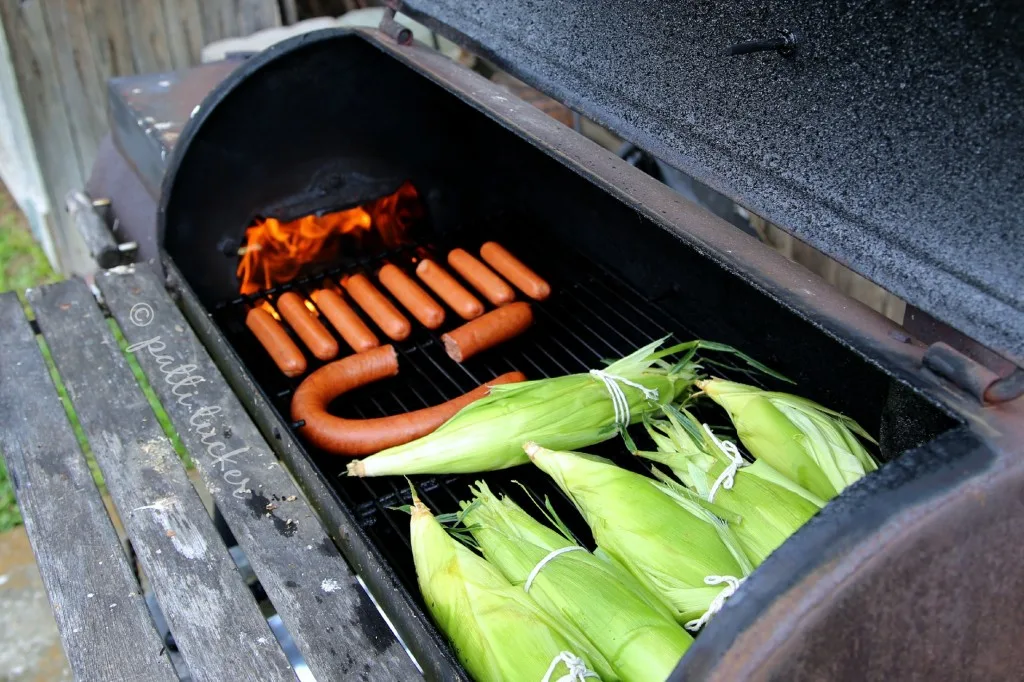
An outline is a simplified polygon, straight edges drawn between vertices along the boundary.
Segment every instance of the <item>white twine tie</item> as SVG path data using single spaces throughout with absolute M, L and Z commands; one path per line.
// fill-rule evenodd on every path
M 534 580 L 544 566 L 558 556 L 565 553 L 578 550 L 585 550 L 585 547 L 575 546 L 566 546 L 552 551 L 543 558 L 533 569 L 529 575 L 524 585 L 524 591 L 528 593 Z
M 689 631 L 694 632 L 706 625 L 712 617 L 722 609 L 726 600 L 734 594 L 746 578 L 736 578 L 732 576 L 722 576 L 712 575 L 705 577 L 704 583 L 710 586 L 724 584 L 726 585 L 711 602 L 708 608 L 700 618 L 686 622 L 684 628 Z
M 586 663 L 579 657 L 567 651 L 563 651 L 554 658 L 541 682 L 581 682 L 587 678 L 594 678 L 599 679 L 598 675 L 586 667 Z M 558 667 L 559 663 L 563 663 L 568 669 L 568 673 L 552 681 L 552 676 Z
M 609 374 L 603 370 L 593 369 L 589 373 L 603 382 L 610 395 L 613 404 L 616 424 L 619 428 L 625 428 L 630 424 L 631 418 L 629 407 L 629 402 L 619 384 L 627 385 L 641 391 L 645 398 L 649 401 L 659 399 L 659 393 L 657 389 L 652 389 L 617 375 Z
M 716 494 L 720 488 L 731 490 L 734 484 L 735 476 L 740 468 L 748 466 L 748 462 L 743 459 L 736 444 L 727 440 L 719 440 L 715 435 L 710 427 L 706 423 L 702 426 L 718 448 L 728 456 L 730 463 L 719 476 L 714 483 L 708 495 L 708 502 L 713 502 Z

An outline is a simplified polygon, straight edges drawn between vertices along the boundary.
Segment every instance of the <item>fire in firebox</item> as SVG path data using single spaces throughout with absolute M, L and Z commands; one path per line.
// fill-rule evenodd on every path
M 260 219 L 246 229 L 244 246 L 240 249 L 240 260 L 236 273 L 240 283 L 240 294 L 252 294 L 292 280 L 313 266 L 335 262 L 351 248 L 352 254 L 396 248 L 407 242 L 409 230 L 424 213 L 415 187 L 406 181 L 392 194 L 372 200 L 360 206 L 321 215 L 311 214 L 289 222 L 284 222 L 272 217 Z

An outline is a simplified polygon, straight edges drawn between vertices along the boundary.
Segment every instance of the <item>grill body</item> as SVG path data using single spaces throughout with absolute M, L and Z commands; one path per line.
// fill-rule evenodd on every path
M 399 346 L 401 376 L 341 398 L 334 407 L 344 416 L 378 416 L 440 403 L 501 372 L 519 368 L 533 378 L 586 370 L 667 333 L 729 342 L 795 379 L 801 393 L 855 417 L 879 438 L 884 467 L 837 498 L 763 564 L 698 639 L 675 673 L 677 679 L 835 679 L 1004 676 L 1021 663 L 1017 643 L 1024 616 L 1023 548 L 1006 540 L 1024 534 L 1021 400 L 986 409 L 921 366 L 924 349 L 886 319 L 829 289 L 827 285 L 506 92 L 422 47 L 397 47 L 376 34 L 344 31 L 311 34 L 274 47 L 235 70 L 209 95 L 187 125 L 169 160 L 159 199 L 158 232 L 169 277 L 189 318 L 248 407 L 332 528 L 331 532 L 428 673 L 441 680 L 464 675 L 423 609 L 415 589 L 404 519 L 388 508 L 406 502 L 397 482 L 340 479 L 345 461 L 306 447 L 290 429 L 287 406 L 296 384 L 281 376 L 243 328 L 242 310 L 259 299 L 238 297 L 234 253 L 251 218 L 285 206 L 311 210 L 340 209 L 405 178 L 417 185 L 429 213 L 417 246 L 440 253 L 495 238 L 505 243 L 551 280 L 557 294 L 538 307 L 538 324 L 526 336 L 458 367 L 447 361 L 436 335 L 421 331 Z M 262 294 L 268 297 L 374 267 L 383 256 L 403 263 L 411 251 L 347 258 L 316 274 Z M 434 509 L 452 511 L 474 477 L 433 477 L 414 480 Z M 553 498 L 564 519 L 574 514 L 537 473 L 522 467 L 481 477 L 521 500 L 512 479 Z M 622 448 L 611 442 L 592 451 L 615 455 Z

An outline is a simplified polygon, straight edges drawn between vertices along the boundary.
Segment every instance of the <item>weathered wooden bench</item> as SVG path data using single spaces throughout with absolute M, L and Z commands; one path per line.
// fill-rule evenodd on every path
M 411 680 L 421 675 L 374 606 L 285 468 L 270 448 L 153 271 L 142 265 L 101 272 L 95 279 L 103 308 L 83 280 L 70 280 L 24 292 L 35 321 L 29 321 L 21 300 L 12 292 L 0 296 L 0 444 L 70 663 L 77 680 L 237 680 L 334 679 Z M 126 353 L 133 354 L 168 415 L 237 544 L 266 594 L 261 604 L 247 584 L 131 369 Z M 134 558 L 123 550 L 64 407 L 73 408 L 123 526 Z M 142 573 L 178 650 L 172 660 L 139 584 Z M 267 622 L 268 602 L 290 636 L 278 638 Z M 65 407 L 52 377 L 58 377 L 71 402 Z

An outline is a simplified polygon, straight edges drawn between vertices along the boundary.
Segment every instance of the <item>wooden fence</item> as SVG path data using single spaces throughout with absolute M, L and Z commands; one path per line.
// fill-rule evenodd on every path
M 68 223 L 63 200 L 68 191 L 83 188 L 101 139 L 107 133 L 105 84 L 108 78 L 137 73 L 166 72 L 198 64 L 202 46 L 213 41 L 238 36 L 283 23 L 281 6 L 290 20 L 295 17 L 295 0 L 207 0 L 0 0 L 0 175 L 26 213 L 34 233 L 53 262 L 66 272 L 86 271 L 90 265 L 84 248 Z

